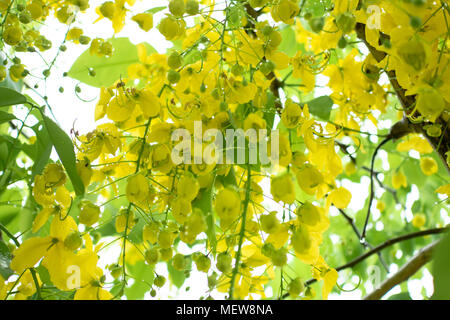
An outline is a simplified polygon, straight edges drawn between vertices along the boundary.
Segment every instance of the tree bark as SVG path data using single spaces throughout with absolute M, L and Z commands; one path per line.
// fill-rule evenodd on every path
M 407 118 L 412 132 L 421 133 L 428 141 L 439 156 L 450 175 L 450 169 L 446 159 L 446 152 L 450 150 L 450 129 L 447 122 L 441 116 L 436 120 L 436 124 L 440 124 L 443 131 L 441 137 L 431 137 L 427 135 L 424 125 L 428 124 L 427 122 L 419 123 L 413 123 Z M 391 84 L 396 93 L 399 100 L 405 112 L 406 117 L 410 111 L 414 109 L 413 107 L 416 101 L 416 95 L 406 95 L 406 90 L 402 88 L 397 79 L 395 70 L 386 71 Z M 363 41 L 375 59 L 379 62 L 383 60 L 386 57 L 387 53 L 378 50 L 369 44 L 366 39 L 365 29 L 366 25 L 361 23 L 357 23 L 355 30 L 359 39 Z M 380 37 L 388 39 L 390 37 L 380 32 Z
M 380 299 L 395 286 L 407 280 L 432 259 L 432 255 L 435 248 L 439 243 L 441 241 L 439 240 L 430 244 L 424 248 L 417 254 L 396 273 L 391 277 L 387 279 L 375 290 L 364 298 L 364 300 L 378 300 Z

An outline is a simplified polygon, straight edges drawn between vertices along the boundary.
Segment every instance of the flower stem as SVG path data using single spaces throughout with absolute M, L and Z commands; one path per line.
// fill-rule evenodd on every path
M 241 255 L 241 251 L 243 242 L 245 235 L 245 230 L 246 220 L 248 205 L 250 200 L 251 182 L 251 172 L 250 165 L 247 165 L 247 171 L 246 192 L 242 217 L 241 228 L 239 236 L 238 250 L 236 254 L 234 270 L 233 268 L 231 279 L 229 293 L 229 300 L 232 300 L 233 298 L 235 282 L 236 277 L 239 271 L 239 267 Z

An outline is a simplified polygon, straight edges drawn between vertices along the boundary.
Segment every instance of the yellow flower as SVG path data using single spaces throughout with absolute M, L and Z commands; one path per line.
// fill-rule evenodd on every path
M 311 235 L 305 227 L 299 227 L 292 235 L 291 239 L 291 243 L 296 253 L 299 254 L 303 255 L 307 254 L 313 245 L 313 241 Z
M 96 267 L 97 259 L 96 253 L 86 250 L 84 250 L 78 254 L 79 260 L 84 259 L 83 263 L 85 266 L 84 270 L 89 270 L 90 272 L 84 275 L 82 286 L 75 292 L 74 300 L 109 300 L 113 299 L 113 295 L 109 292 L 102 288 L 103 276 L 103 271 L 100 267 Z
M 98 206 L 87 200 L 83 200 L 80 204 L 80 207 L 79 222 L 88 226 L 91 226 L 96 223 L 99 219 L 100 213 L 100 209 Z
M 114 94 L 113 90 L 109 88 L 102 87 L 100 91 L 100 97 L 95 109 L 95 121 L 97 121 L 104 117 L 106 114 L 106 108 L 111 99 Z
M 70 29 L 68 33 L 67 32 L 66 40 L 76 42 L 74 43 L 79 43 L 79 41 L 78 40 L 83 33 L 83 30 L 79 28 L 75 27 L 71 29 Z
M 179 179 L 177 187 L 177 193 L 179 197 L 186 199 L 186 200 L 191 201 L 195 199 L 198 193 L 199 189 L 199 184 L 197 180 L 193 175 L 188 172 L 184 172 L 186 173 Z
M 416 107 L 420 114 L 430 121 L 434 122 L 446 108 L 446 104 L 441 94 L 434 88 L 430 87 L 426 88 L 420 89 L 417 96 Z
M 406 177 L 402 172 L 398 171 L 392 175 L 392 184 L 395 189 L 398 189 L 402 187 L 407 187 L 407 181 Z
M 347 163 L 344 169 L 345 172 L 347 176 L 354 175 L 352 174 L 356 173 L 357 169 L 355 163 L 352 161 L 351 161 Z
M 331 268 L 327 265 L 321 256 L 318 261 L 314 266 L 313 271 L 313 277 L 318 280 L 325 280 L 322 289 L 322 297 L 324 300 L 328 299 L 328 296 L 332 289 L 336 284 L 338 278 L 338 274 L 336 270 Z
M 446 197 L 450 197 L 450 184 L 448 184 L 443 186 L 442 186 L 437 189 L 436 188 L 436 192 L 440 194 L 444 194 L 448 196 Z
M 138 174 L 133 176 L 128 179 L 126 190 L 126 195 L 128 200 L 135 203 L 140 204 L 144 204 L 151 200 L 150 195 L 150 186 L 148 181 L 146 177 L 142 174 Z
M 412 225 L 416 228 L 420 228 L 424 226 L 426 222 L 426 216 L 422 213 L 415 213 L 414 216 L 412 220 Z
M 255 130 L 257 135 L 257 139 L 259 140 L 259 130 L 264 129 L 266 129 L 266 122 L 262 117 L 255 113 L 250 113 L 246 118 L 244 121 L 244 125 L 243 126 L 244 132 L 247 132 L 247 130 L 251 129 Z
M 136 222 L 134 218 L 134 214 L 133 211 L 125 209 L 121 209 L 117 217 L 115 222 L 115 226 L 117 233 L 123 233 L 126 228 L 128 232 L 133 228 Z
M 420 167 L 422 171 L 425 175 L 429 176 L 437 172 L 438 170 L 438 166 L 436 162 L 433 158 L 429 157 L 422 157 L 420 160 Z
M 153 16 L 152 14 L 144 13 L 140 13 L 142 14 L 138 14 L 132 17 L 132 20 L 138 23 L 139 27 L 145 31 L 149 31 L 153 26 Z
M 79 264 L 75 253 L 70 249 L 66 247 L 64 241 L 72 233 L 77 231 L 77 225 L 70 215 L 63 220 L 58 217 L 54 217 L 50 229 L 50 235 L 46 237 L 36 237 L 25 240 L 14 252 L 14 256 L 10 268 L 19 273 L 28 268 L 32 267 L 43 258 L 42 264 L 49 272 L 52 283 L 58 288 L 65 291 L 70 289 L 68 281 L 70 275 L 68 272 L 71 266 L 78 266 Z
M 261 230 L 269 234 L 273 234 L 277 232 L 280 226 L 280 222 L 276 216 L 276 212 L 272 212 L 269 214 L 260 216 Z
M 299 104 L 295 103 L 290 99 L 287 99 L 285 103 L 284 109 L 283 112 L 281 116 L 281 120 L 287 129 L 288 128 L 295 128 L 300 122 L 302 115 L 302 110 Z
M 293 70 L 292 77 L 301 79 L 303 87 L 301 89 L 305 91 L 305 92 L 309 92 L 313 90 L 315 85 L 315 75 L 312 73 L 311 68 L 315 63 L 314 59 L 312 56 L 302 53 L 300 50 L 293 59 L 292 57 L 291 64 L 293 66 Z
M 296 174 L 298 185 L 308 194 L 313 195 L 315 192 L 318 186 L 324 182 L 324 179 L 321 173 L 314 166 L 309 164 L 306 164 L 298 170 Z
M 141 91 L 136 95 L 135 100 L 137 104 L 146 118 L 151 118 L 155 117 L 159 114 L 160 110 L 160 104 L 158 99 L 156 95 L 149 90 L 145 89 Z
M 172 208 L 172 213 L 174 217 L 174 218 L 178 223 L 182 224 L 186 222 L 188 216 L 192 211 L 191 201 L 184 198 L 177 197 L 171 204 Z
M 114 97 L 109 103 L 106 110 L 106 114 L 108 118 L 115 122 L 121 122 L 125 121 L 129 119 L 136 105 L 135 101 L 134 101 L 127 95 L 123 91 L 119 91 L 119 94 Z
M 159 171 L 163 173 L 168 173 L 171 169 L 173 167 L 173 163 L 171 159 L 171 151 L 167 145 L 163 144 L 159 144 L 155 146 L 154 146 L 152 150 L 151 157 L 151 166 L 154 170 Z
M 43 172 L 43 177 L 45 181 L 45 187 L 48 188 L 54 188 L 60 186 L 64 184 L 66 180 L 66 176 L 63 167 L 59 164 L 53 163 L 55 164 L 48 164 L 45 168 Z
M 433 152 L 433 148 L 432 147 L 427 140 L 419 135 L 415 134 L 411 135 L 408 135 L 403 141 L 398 144 L 396 149 L 401 152 L 403 152 L 408 151 L 412 149 L 417 151 L 421 154 L 427 154 Z
M 295 192 L 295 188 L 291 174 L 287 173 L 280 176 L 272 177 L 271 182 L 271 193 L 275 201 L 282 201 L 287 204 L 292 204 L 295 200 L 296 197 Z
M 377 201 L 377 205 L 376 208 L 381 212 L 383 212 L 384 211 L 386 206 L 384 202 L 382 201 Z
M 305 226 L 310 230 L 319 232 L 323 232 L 328 228 L 329 224 L 329 220 L 325 214 L 325 210 L 314 205 L 307 201 L 296 209 L 296 214 L 300 223 Z
M 297 15 L 300 9 L 296 1 L 288 0 L 279 0 L 272 6 L 271 13 L 272 17 L 276 22 L 281 21 L 287 24 L 293 24 L 295 16 Z
M 328 207 L 331 203 L 332 204 L 337 208 L 341 209 L 345 209 L 349 204 L 352 197 L 351 193 L 346 189 L 342 187 L 339 188 L 334 190 L 329 194 L 329 195 L 327 199 L 327 205 Z
M 215 210 L 220 219 L 231 220 L 237 218 L 240 212 L 241 206 L 241 200 L 238 193 L 234 190 L 229 188 L 225 188 L 220 191 L 217 195 L 215 201 Z
M 0 276 L 0 299 L 4 300 L 6 297 L 8 289 L 7 283 L 5 283 L 5 281 L 1 275 Z M 0 3 L 1 5 L 1 1 Z
M 279 137 L 278 164 L 283 167 L 287 167 L 290 163 L 292 159 L 292 154 L 290 141 L 286 135 L 280 135 Z M 270 154 L 271 158 L 276 161 L 276 156 L 271 154 L 271 143 L 268 147 Z
M 20 279 L 20 285 L 17 289 L 18 292 L 15 295 L 15 300 L 25 300 L 36 292 L 36 285 L 32 275 L 31 270 L 27 269 L 22 275 Z M 36 278 L 39 285 L 43 284 L 42 283 L 40 279 L 39 274 L 36 274 Z

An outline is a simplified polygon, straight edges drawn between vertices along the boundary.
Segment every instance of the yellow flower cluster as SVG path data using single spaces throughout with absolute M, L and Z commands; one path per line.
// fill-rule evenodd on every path
M 51 163 L 34 179 L 33 196 L 42 209 L 34 219 L 32 231 L 35 236 L 27 239 L 15 250 L 11 268 L 22 276 L 20 294 L 29 296 L 36 292 L 31 272 L 39 261 L 49 272 L 52 283 L 62 291 L 76 290 L 75 299 L 112 299 L 113 295 L 104 288 L 104 271 L 98 267 L 98 253 L 102 245 L 93 246 L 94 231 L 103 223 L 113 222 L 115 233 L 123 248 L 117 264 L 110 268 L 111 275 L 126 287 L 128 265 L 141 261 L 151 266 L 164 261 L 178 271 L 189 271 L 192 260 L 199 271 L 207 273 L 209 287 L 237 298 L 265 297 L 264 286 L 275 278 L 275 268 L 286 266 L 293 256 L 311 268 L 311 276 L 323 282 L 321 298 L 327 299 L 337 280 L 337 271 L 328 265 L 320 252 L 324 232 L 329 229 L 329 208 L 346 209 L 353 195 L 337 181 L 342 174 L 352 175 L 357 170 L 353 161 L 344 168 L 336 146 L 337 139 L 348 137 L 357 144 L 360 124 L 367 119 L 377 126 L 375 114 L 387 112 L 389 85 L 379 82 L 382 71 L 394 72 L 406 95 L 417 98 L 411 110 L 404 110 L 410 119 L 435 123 L 442 116 L 448 117 L 450 101 L 450 58 L 441 42 L 447 31 L 445 14 L 437 0 L 416 6 L 405 1 L 375 1 L 381 9 L 379 29 L 364 28 L 365 38 L 368 44 L 383 54 L 381 58 L 369 52 L 364 59 L 355 47 L 342 59 L 335 55 L 336 63 L 329 63 L 337 47 L 345 46 L 359 24 L 367 24 L 369 16 L 358 0 L 334 1 L 334 7 L 326 18 L 310 20 L 308 27 L 300 21 L 301 4 L 295 0 L 249 0 L 248 6 L 272 17 L 263 21 L 247 16 L 241 7 L 225 8 L 223 22 L 213 17 L 214 5 L 211 1 L 171 0 L 158 24 L 150 12 L 132 13 L 133 0 L 105 1 L 95 9 L 100 19 L 111 20 L 114 33 L 120 32 L 129 18 L 146 32 L 156 26 L 163 37 L 178 44 L 165 54 L 148 52 L 145 45 L 137 45 L 139 62 L 128 66 L 128 76 L 101 90 L 94 113 L 98 126 L 91 132 L 75 136 L 77 171 L 87 191 L 85 199 L 74 199 L 61 164 Z M 170 138 L 177 129 L 186 129 L 194 146 L 197 122 L 202 130 L 215 129 L 225 134 L 226 130 L 273 129 L 274 118 L 280 120 L 279 161 L 273 166 L 208 162 L 202 156 L 199 163 L 195 154 L 187 154 L 189 163 L 174 164 L 172 153 L 177 143 Z M 77 12 L 89 10 L 89 0 L 44 1 L 38 0 L 26 1 L 26 7 L 10 6 L 9 0 L 0 0 L 0 12 L 7 14 L 2 29 L 2 42 L 17 51 L 48 50 L 52 45 L 36 29 L 25 27 L 32 21 L 43 21 L 52 13 L 62 23 L 70 26 Z M 332 100 L 333 123 L 318 116 L 317 106 L 304 100 L 315 90 L 318 73 L 327 76 Z M 113 56 L 111 42 L 98 38 L 90 39 L 80 27 L 69 27 L 65 40 L 90 46 L 89 53 L 94 56 Z M 397 152 L 416 150 L 422 155 L 432 153 L 432 148 L 422 136 L 412 134 L 398 144 Z M 290 56 L 281 49 L 283 24 L 294 26 L 296 39 L 305 46 Z M 303 280 L 297 277 L 289 281 L 288 292 L 291 297 L 313 298 L 312 288 L 304 288 Z M 439 168 L 433 157 L 421 156 L 420 167 L 425 175 L 435 174 Z M 408 181 L 401 169 L 390 174 L 394 189 L 407 188 Z M 16 60 L 9 68 L 10 77 L 16 81 L 26 76 L 25 66 Z M 180 241 L 190 246 L 202 243 L 203 249 L 187 254 L 177 248 Z M 120 199 L 126 204 L 113 212 L 106 212 L 106 204 Z M 300 80 L 294 86 L 298 95 L 289 94 L 286 81 L 291 77 Z M 417 214 L 412 224 L 420 229 L 427 221 Z M 266 199 L 272 200 L 279 210 L 266 210 Z M 163 286 L 166 278 L 155 277 L 155 286 Z M 72 273 L 80 274 L 79 280 L 72 286 Z M 209 143 L 203 141 L 201 152 L 208 150 Z M 265 184 L 270 184 L 270 195 L 263 192 Z M 377 208 L 383 212 L 385 204 L 379 200 Z M 410 22 L 412 16 L 421 22 L 418 26 Z M 7 69 L 0 69 L 0 78 L 5 77 Z M 39 232 L 48 224 L 50 233 Z M 194 15 L 196 24 L 188 23 Z M 257 140 L 269 139 L 259 134 Z

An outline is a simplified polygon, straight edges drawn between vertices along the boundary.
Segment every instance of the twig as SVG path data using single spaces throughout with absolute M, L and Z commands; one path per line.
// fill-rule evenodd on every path
M 365 221 L 360 240 L 365 241 L 366 230 L 370 216 L 371 211 L 371 207 L 374 197 L 375 193 L 374 192 L 374 178 L 373 176 L 375 159 L 378 152 L 382 147 L 384 145 L 391 140 L 392 140 L 392 136 L 388 136 L 377 146 L 373 154 L 371 162 L 370 175 L 370 193 L 369 200 L 366 217 Z
M 338 209 L 341 214 L 347 221 L 350 225 L 354 231 L 359 240 L 361 239 L 361 235 L 354 221 L 354 219 L 347 215 L 344 210 L 340 209 Z M 376 252 L 379 257 L 380 262 L 387 271 L 389 270 L 387 265 L 382 256 L 380 252 Z M 373 246 L 367 241 L 361 242 L 361 244 L 364 248 L 374 249 L 373 248 Z
M 360 256 L 349 262 L 334 269 L 339 272 L 345 269 L 350 268 L 358 264 L 374 254 L 381 251 L 386 248 L 400 242 L 406 241 L 411 239 L 430 235 L 441 234 L 446 232 L 450 229 L 447 227 L 443 228 L 437 228 L 420 231 L 404 235 L 394 238 L 388 240 Z M 308 280 L 304 284 L 308 286 L 318 281 L 314 278 L 313 278 Z M 288 294 L 282 297 L 287 299 Z
M 395 286 L 407 280 L 432 259 L 432 255 L 434 248 L 440 243 L 440 239 L 430 244 L 424 248 L 417 254 L 408 262 L 396 273 L 391 277 L 387 279 L 376 289 L 371 293 L 364 297 L 364 300 L 378 300 L 380 299 Z
M 18 248 L 20 245 L 20 244 L 15 236 L 10 232 L 9 231 L 4 225 L 0 223 L 0 230 L 4 232 L 12 241 L 13 239 L 13 241 Z M 0 233 L 1 235 L 1 231 Z
M 251 184 L 251 170 L 250 165 L 248 165 L 247 174 L 246 188 L 246 192 L 242 217 L 241 228 L 239 237 L 238 250 L 236 254 L 234 270 L 233 268 L 231 279 L 229 293 L 229 299 L 232 300 L 233 298 L 234 289 L 235 281 L 239 268 L 241 253 L 242 246 L 245 235 L 246 216 L 250 198 Z

